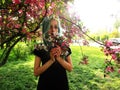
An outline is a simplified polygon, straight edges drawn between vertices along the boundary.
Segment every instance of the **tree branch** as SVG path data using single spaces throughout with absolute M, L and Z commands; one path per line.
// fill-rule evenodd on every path
M 97 41 L 93 38 L 86 34 L 82 29 L 80 25 L 78 25 L 75 23 L 61 16 L 58 16 L 61 18 L 73 24 L 79 28 L 81 32 L 92 40 L 97 43 L 101 45 L 106 46 L 104 44 Z

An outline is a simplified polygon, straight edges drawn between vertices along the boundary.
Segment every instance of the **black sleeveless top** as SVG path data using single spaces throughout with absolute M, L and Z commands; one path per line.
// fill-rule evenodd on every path
M 56 60 L 46 71 L 39 76 L 39 82 L 38 80 L 37 90 L 69 90 L 67 75 L 66 71 Z M 41 58 L 42 64 L 42 65 L 46 63 L 50 58 L 50 55 L 48 51 L 44 49 L 38 50 L 40 49 L 34 49 L 34 55 L 36 55 Z M 69 56 L 71 54 L 71 50 L 72 49 L 68 48 L 68 52 L 66 56 L 65 57 Z

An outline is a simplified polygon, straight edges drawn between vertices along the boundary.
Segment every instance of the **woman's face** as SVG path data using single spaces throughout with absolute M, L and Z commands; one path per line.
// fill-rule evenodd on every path
M 50 27 L 48 31 L 49 34 L 54 36 L 58 34 L 58 22 L 57 21 L 53 19 L 52 21 L 51 19 L 50 26 Z

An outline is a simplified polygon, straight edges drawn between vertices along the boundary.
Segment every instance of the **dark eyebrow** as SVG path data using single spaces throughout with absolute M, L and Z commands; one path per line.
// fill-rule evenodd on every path
M 57 26 L 58 28 L 58 25 L 49 25 L 53 27 Z

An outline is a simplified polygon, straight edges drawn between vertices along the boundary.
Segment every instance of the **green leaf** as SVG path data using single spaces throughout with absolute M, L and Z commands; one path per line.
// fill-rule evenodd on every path
M 2 4 L 6 3 L 5 2 L 5 0 L 2 0 Z

